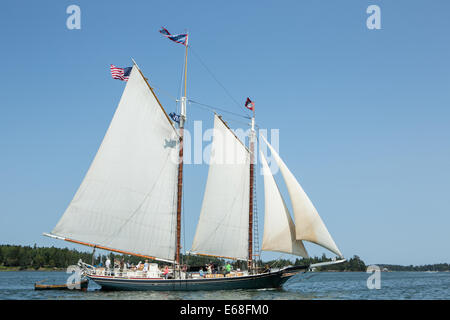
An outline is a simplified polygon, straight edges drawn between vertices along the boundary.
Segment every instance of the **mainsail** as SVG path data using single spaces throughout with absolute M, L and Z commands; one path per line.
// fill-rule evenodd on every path
M 99 149 L 82 183 L 64 214 L 52 232 L 52 235 L 73 240 L 94 246 L 104 247 L 137 255 L 151 256 L 159 259 L 173 261 L 175 253 L 176 215 L 176 199 L 178 140 L 178 134 L 138 67 L 134 65 L 115 114 Z
M 317 244 L 335 253 L 340 257 L 343 257 L 341 252 L 340 252 L 322 220 L 312 203 L 294 176 L 290 171 L 274 149 L 263 136 L 261 136 L 270 149 L 273 156 L 283 176 L 292 204 L 295 222 L 296 240 L 306 240 Z
M 249 151 L 220 118 L 215 114 L 214 121 L 214 131 L 211 149 L 211 157 L 206 187 L 199 220 L 192 246 L 192 252 L 200 254 L 244 260 L 248 260 L 248 235 L 249 221 L 248 217 L 249 207 L 249 179 L 250 157 Z
M 301 240 L 296 240 L 295 235 L 295 226 L 288 209 L 282 197 L 275 180 L 269 168 L 262 152 L 261 151 L 260 156 L 262 164 L 264 179 L 265 210 L 264 223 L 264 231 L 262 245 L 262 250 L 269 251 L 275 251 L 302 256 L 308 259 L 308 255 L 304 246 Z

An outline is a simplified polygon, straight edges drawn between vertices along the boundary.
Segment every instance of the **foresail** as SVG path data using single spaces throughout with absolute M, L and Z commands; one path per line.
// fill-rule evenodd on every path
M 262 250 L 267 251 L 274 251 L 297 255 L 308 258 L 308 255 L 304 246 L 301 240 L 296 240 L 295 235 L 295 226 L 293 221 L 279 190 L 275 180 L 268 166 L 263 154 L 261 151 L 260 156 L 263 170 L 264 180 L 265 213 L 264 220 L 264 229 L 262 245 Z
M 309 241 L 317 244 L 335 253 L 342 258 L 342 255 L 328 231 L 324 223 L 310 200 L 296 179 L 273 148 L 262 135 L 261 136 L 270 149 L 273 157 L 277 163 L 286 184 L 293 208 L 295 223 L 296 239 Z
M 219 117 L 215 114 L 213 139 L 211 147 L 211 157 L 207 181 L 200 216 L 192 246 L 192 252 L 203 254 L 244 260 L 248 259 L 249 197 L 249 176 L 250 160 L 249 151 Z
M 178 135 L 137 66 L 134 65 L 115 114 L 99 149 L 85 177 L 63 216 L 51 233 L 58 236 L 113 249 L 173 261 L 175 253 L 177 164 L 178 144 Z

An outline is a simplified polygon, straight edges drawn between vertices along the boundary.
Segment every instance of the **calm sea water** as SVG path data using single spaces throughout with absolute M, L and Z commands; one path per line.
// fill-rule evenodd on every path
M 281 289 L 271 290 L 252 290 L 177 292 L 104 292 L 99 290 L 100 287 L 91 281 L 87 292 L 67 291 L 34 291 L 34 283 L 46 279 L 45 283 L 65 283 L 69 275 L 64 272 L 0 272 L 0 299 L 99 299 L 103 300 L 116 299 L 145 299 L 156 300 L 177 299 L 187 300 L 194 299 L 198 300 L 211 299 L 255 300 L 278 299 L 286 300 L 293 299 L 393 299 L 450 299 L 450 272 L 427 273 L 423 272 L 381 272 L 381 288 L 369 290 L 367 286 L 367 280 L 370 274 L 359 272 L 337 273 L 308 273 L 294 276 Z

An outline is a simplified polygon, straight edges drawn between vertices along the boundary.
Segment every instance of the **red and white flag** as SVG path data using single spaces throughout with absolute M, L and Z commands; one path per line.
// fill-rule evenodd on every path
M 255 105 L 254 102 L 252 102 L 248 97 L 245 103 L 245 107 L 251 110 L 254 110 Z

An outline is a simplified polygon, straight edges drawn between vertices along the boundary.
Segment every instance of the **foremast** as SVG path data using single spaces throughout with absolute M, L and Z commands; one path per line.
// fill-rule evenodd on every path
M 185 53 L 184 83 L 184 94 L 181 98 L 180 118 L 179 127 L 179 155 L 178 174 L 177 197 L 177 203 L 176 244 L 176 251 L 175 260 L 176 264 L 180 265 L 181 238 L 181 225 L 182 203 L 183 181 L 183 147 L 184 127 L 186 120 L 186 112 L 187 90 L 187 67 L 188 45 L 188 35 L 186 36 Z
M 256 139 L 255 128 L 255 109 L 253 106 L 253 116 L 251 119 L 251 127 L 249 139 L 250 159 L 250 175 L 249 206 L 249 221 L 248 244 L 248 270 L 251 272 L 253 268 L 253 213 L 254 209 L 253 207 L 254 201 L 253 197 L 254 193 L 254 144 Z

